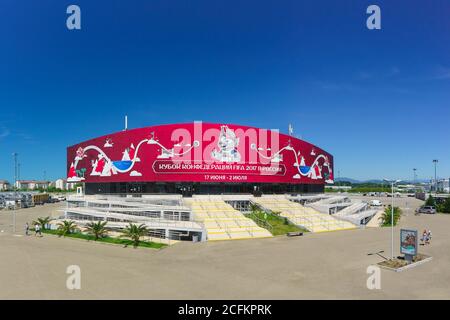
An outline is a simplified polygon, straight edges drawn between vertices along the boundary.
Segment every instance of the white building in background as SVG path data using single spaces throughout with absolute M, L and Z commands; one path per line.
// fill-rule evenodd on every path
M 44 189 L 48 189 L 50 182 L 48 181 L 27 180 L 18 180 L 16 183 L 16 188 L 18 189 L 31 190 Z
M 0 191 L 5 191 L 9 190 L 11 186 L 10 187 L 10 183 L 6 180 L 0 180 Z
M 54 182 L 54 185 L 56 189 L 66 190 L 67 186 L 67 184 L 66 180 L 62 179 L 59 179 Z
M 75 184 L 73 183 L 68 183 L 66 179 L 59 179 L 55 181 L 51 184 L 51 185 L 55 187 L 56 189 L 65 190 L 72 190 L 75 188 Z
M 437 188 L 438 192 L 449 193 L 450 193 L 450 179 L 441 179 L 443 180 L 438 180 L 437 184 Z

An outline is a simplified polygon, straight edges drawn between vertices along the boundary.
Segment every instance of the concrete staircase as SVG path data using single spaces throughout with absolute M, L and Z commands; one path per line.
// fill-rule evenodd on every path
M 271 233 L 267 230 L 258 226 L 254 221 L 246 217 L 240 212 L 236 210 L 230 205 L 224 202 L 220 196 L 198 196 L 193 198 L 183 200 L 186 205 L 191 207 L 194 220 L 203 224 L 207 232 L 208 241 L 245 239 L 272 237 Z
M 264 196 L 262 197 L 254 198 L 253 201 L 254 202 L 265 210 L 269 210 L 273 212 L 279 212 L 281 216 L 288 218 L 293 223 L 307 229 L 312 232 L 323 232 L 343 230 L 354 229 L 357 227 L 350 222 L 337 219 L 330 215 L 321 213 L 313 208 L 306 207 L 298 203 L 290 201 L 286 196 Z
M 363 202 L 355 202 L 340 211 L 339 211 L 334 215 L 339 216 L 352 215 L 362 211 L 366 210 L 368 206 L 368 204 Z

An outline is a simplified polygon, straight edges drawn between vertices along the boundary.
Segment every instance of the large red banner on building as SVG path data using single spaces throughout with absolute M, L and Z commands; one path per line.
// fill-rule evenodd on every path
M 276 131 L 243 126 L 194 122 L 196 123 L 161 125 L 124 131 L 90 140 L 68 148 L 68 182 L 151 182 L 155 181 L 186 182 L 228 182 L 241 183 L 245 182 L 322 184 L 333 182 L 333 157 L 321 149 L 309 143 Z

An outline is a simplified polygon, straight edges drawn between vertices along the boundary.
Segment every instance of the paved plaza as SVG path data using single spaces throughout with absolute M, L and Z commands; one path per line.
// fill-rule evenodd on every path
M 401 221 L 400 227 L 416 228 L 420 231 L 426 228 L 433 231 L 433 240 L 430 246 L 420 248 L 423 253 L 433 256 L 433 261 L 401 273 L 382 270 L 381 290 L 368 290 L 366 286 L 368 266 L 382 260 L 376 256 L 368 256 L 368 253 L 384 250 L 386 255 L 390 255 L 390 228 L 372 228 L 317 234 L 310 234 L 297 238 L 278 237 L 271 239 L 264 239 L 202 243 L 180 243 L 160 251 L 148 249 L 134 249 L 45 235 L 41 238 L 23 236 L 23 223 L 45 215 L 58 215 L 58 205 L 50 205 L 17 211 L 17 236 L 11 233 L 11 211 L 0 211 L 0 267 L 0 299 L 450 299 L 450 215 L 414 216 L 414 209 L 422 203 L 412 198 L 394 199 L 404 210 L 405 214 Z M 80 265 L 82 275 L 81 290 L 70 291 L 66 287 L 66 268 L 71 265 Z M 399 228 L 396 228 L 396 250 L 398 255 Z M 388 203 L 391 199 L 385 198 L 382 203 Z

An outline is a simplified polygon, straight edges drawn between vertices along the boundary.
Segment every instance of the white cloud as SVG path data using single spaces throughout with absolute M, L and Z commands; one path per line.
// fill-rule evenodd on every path
M 2 126 L 0 133 L 0 139 L 2 139 L 7 137 L 10 135 L 10 131 L 7 128 L 3 127 Z
M 136 171 L 132 171 L 130 174 L 131 177 L 141 177 L 142 175 L 140 172 Z

